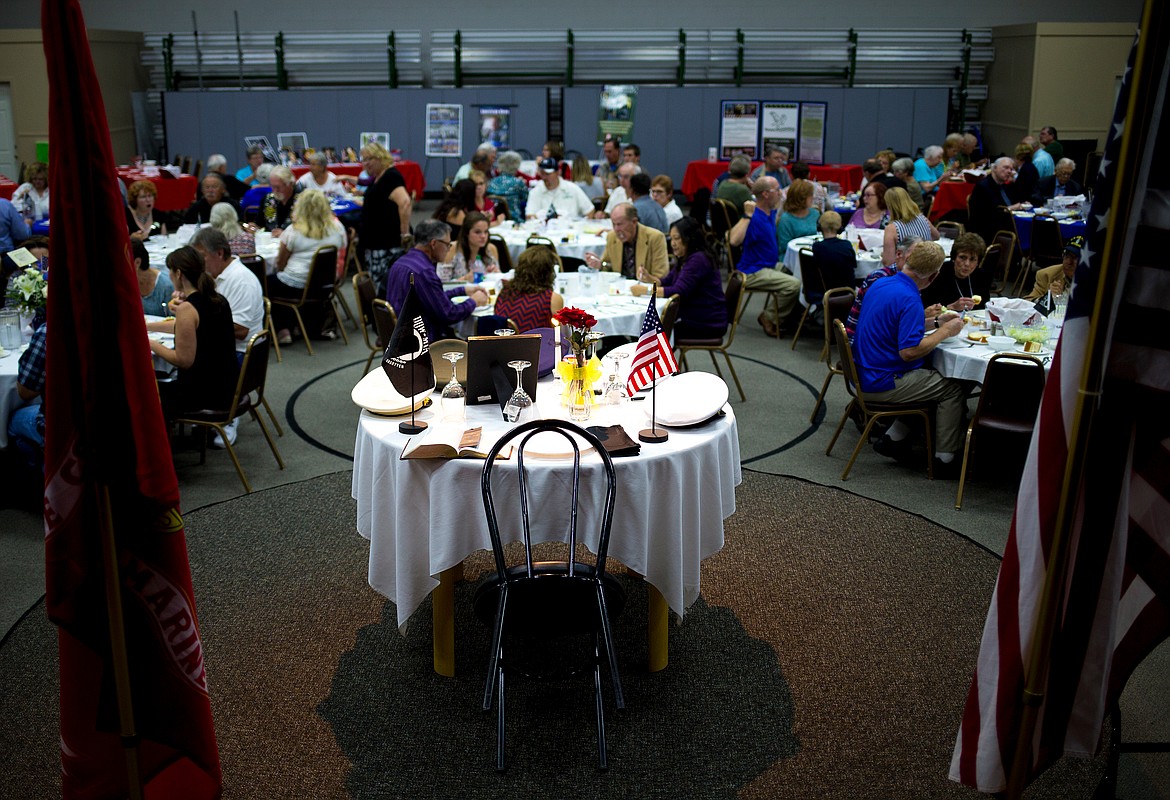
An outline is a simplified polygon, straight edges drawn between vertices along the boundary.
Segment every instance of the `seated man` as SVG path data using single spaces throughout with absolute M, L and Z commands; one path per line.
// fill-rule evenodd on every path
M 674 192 L 672 179 L 668 175 L 662 174 L 654 177 L 651 183 L 650 196 L 662 207 L 668 226 L 682 218 L 683 213 L 672 196 Z
M 1083 188 L 1077 181 L 1072 178 L 1076 165 L 1071 159 L 1063 158 L 1056 163 L 1053 176 L 1042 178 L 1036 183 L 1031 198 L 1033 206 L 1044 206 L 1052 197 L 1075 196 L 1083 194 Z
M 631 203 L 638 212 L 638 218 L 642 224 L 660 231 L 665 237 L 669 227 L 664 210 L 651 196 L 651 177 L 640 171 L 629 179 L 628 193 Z
M 611 191 L 618 186 L 618 170 L 622 163 L 621 139 L 611 134 L 606 134 L 602 152 L 603 157 L 595 171 L 596 178 L 600 179 L 607 192 Z
M 561 180 L 559 166 L 555 159 L 547 158 L 538 163 L 542 182 L 530 191 L 526 208 L 526 218 L 544 220 L 555 216 L 570 219 L 579 219 L 588 217 L 594 210 L 593 205 L 582 189 L 573 182 Z
M 16 248 L 31 235 L 29 227 L 19 212 L 9 200 L 0 198 L 0 262 L 0 286 L 7 286 L 8 277 L 17 270 L 16 264 L 12 262 L 7 253 Z M 5 298 L 4 293 L 0 291 L 0 306 L 4 306 Z
M 942 248 L 934 242 L 920 242 L 912 247 L 900 272 L 871 286 L 862 307 L 853 346 L 861 390 L 866 400 L 894 403 L 936 401 L 935 477 L 957 477 L 959 464 L 955 457 L 962 443 L 962 425 L 966 392 L 959 382 L 945 378 L 924 365 L 924 358 L 941 342 L 958 334 L 963 328 L 962 317 L 958 313 L 935 318 L 930 335 L 926 335 L 921 291 L 934 280 L 945 258 Z M 880 454 L 897 458 L 904 456 L 909 446 L 906 427 L 898 420 L 874 447 Z
M 249 187 L 228 171 L 226 157 L 222 154 L 216 153 L 209 156 L 206 163 L 207 173 L 216 173 L 222 176 L 226 186 L 228 195 L 238 201 L 247 191 Z
M 622 157 L 623 163 L 631 163 L 641 168 L 640 159 L 640 147 L 636 144 L 631 142 L 626 144 L 622 148 Z
M 211 207 L 220 202 L 227 202 L 235 209 L 238 218 L 243 218 L 239 205 L 235 200 L 227 196 L 227 188 L 223 177 L 219 173 L 214 172 L 206 174 L 200 183 L 201 196 L 188 208 L 183 217 L 183 222 L 189 224 L 209 224 Z
M 1039 142 L 1053 161 L 1058 163 L 1064 156 L 1063 146 L 1057 139 L 1057 132 L 1055 128 L 1051 126 L 1044 126 L 1040 130 L 1037 138 Z
M 787 167 L 789 152 L 788 148 L 778 145 L 770 144 L 764 147 L 764 162 L 750 174 L 750 182 L 754 185 L 755 181 L 764 176 L 771 177 L 777 180 L 779 186 L 783 189 L 787 188 L 791 183 L 791 177 L 788 172 Z
M 221 231 L 206 226 L 195 233 L 190 243 L 203 258 L 206 271 L 215 279 L 217 292 L 228 300 L 232 313 L 238 360 L 242 361 L 249 339 L 263 329 L 264 315 L 263 290 L 256 275 L 232 254 L 229 241 Z
M 1072 287 L 1073 280 L 1084 244 L 1084 239 L 1080 236 L 1074 236 L 1066 244 L 1063 251 L 1062 263 L 1037 270 L 1032 290 L 1024 299 L 1035 301 L 1046 297 L 1050 292 L 1054 294 L 1063 294 Z
M 618 185 L 611 190 L 603 210 L 592 215 L 596 218 L 604 218 L 609 216 L 617 205 L 633 201 L 629 194 L 629 185 L 630 179 L 641 172 L 640 166 L 631 162 L 624 162 L 617 170 Z
M 298 187 L 295 176 L 289 168 L 283 165 L 273 168 L 269 175 L 269 184 L 272 191 L 265 196 L 261 204 L 261 212 L 263 227 L 278 238 L 291 223 L 292 212 Z
M 751 169 L 751 160 L 745 156 L 737 155 L 731 159 L 728 168 L 728 177 L 720 182 L 715 194 L 715 198 L 729 201 L 735 205 L 738 215 L 743 217 L 745 203 L 751 201 L 752 195 L 748 176 Z
M 800 280 L 779 270 L 779 248 L 776 230 L 777 210 L 780 194 L 779 185 L 774 178 L 762 177 L 752 187 L 756 200 L 745 203 L 744 217 L 734 224 L 728 233 L 730 244 L 734 247 L 742 245 L 742 252 L 736 268 L 745 275 L 745 289 L 772 292 L 775 301 L 771 306 L 767 304 L 757 320 L 768 336 L 779 339 L 781 327 L 797 304 L 801 288 Z
M 922 239 L 909 235 L 896 241 L 895 258 L 894 264 L 885 265 L 871 272 L 862 280 L 857 289 L 855 299 L 845 324 L 846 331 L 851 342 L 855 336 L 863 298 L 873 283 L 883 278 L 889 277 L 901 271 L 905 264 L 906 257 L 911 247 Z
M 436 264 L 449 260 L 452 244 L 448 223 L 431 219 L 418 224 L 414 231 L 414 246 L 391 264 L 387 276 L 386 298 L 397 314 L 401 314 L 411 285 L 410 278 L 414 275 L 414 288 L 421 306 L 423 319 L 430 342 L 453 337 L 452 325 L 469 317 L 477 307 L 488 305 L 489 299 L 485 290 L 472 283 L 445 290 L 435 268 Z M 451 298 L 465 295 L 472 301 L 452 302 Z
M 615 208 L 612 215 L 613 229 L 607 236 L 606 248 L 601 259 L 594 253 L 585 253 L 585 261 L 590 268 L 621 272 L 626 278 L 648 281 L 664 277 L 668 271 L 665 236 L 660 232 L 639 222 L 639 213 L 631 203 L 624 203 Z
M 32 403 L 44 394 L 46 379 L 46 323 L 41 323 L 35 331 L 26 350 L 20 355 L 17 374 L 17 394 L 24 405 L 14 411 L 7 423 L 9 437 L 31 467 L 38 474 L 43 473 L 44 463 L 45 422 L 43 402 Z
M 975 185 L 968 200 L 969 218 L 968 229 L 978 234 L 986 241 L 992 241 L 1000 225 L 999 206 L 1005 206 L 1012 210 L 1020 207 L 1018 203 L 1014 203 L 1009 188 L 1014 177 L 1014 160 L 1006 156 L 996 160 L 987 175 Z
M 468 179 L 473 170 L 478 170 L 490 177 L 492 173 L 492 169 L 496 156 L 496 149 L 494 145 L 486 143 L 478 146 L 470 161 L 460 166 L 452 180 L 452 185 L 461 180 Z

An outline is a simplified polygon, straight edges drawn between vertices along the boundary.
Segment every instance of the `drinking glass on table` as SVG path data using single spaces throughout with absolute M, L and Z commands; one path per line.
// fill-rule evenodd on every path
M 509 422 L 520 422 L 522 417 L 531 409 L 533 402 L 523 387 L 523 370 L 532 365 L 530 361 L 523 360 L 508 361 L 508 366 L 516 370 L 516 389 L 505 405 L 503 413 L 505 420 Z

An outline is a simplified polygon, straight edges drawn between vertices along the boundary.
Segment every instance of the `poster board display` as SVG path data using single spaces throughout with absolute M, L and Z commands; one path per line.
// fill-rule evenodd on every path
M 631 139 L 634 122 L 634 114 L 638 87 L 634 85 L 604 85 L 600 91 L 597 145 L 601 146 L 608 136 L 615 136 L 623 142 Z
M 720 137 L 719 155 L 721 160 L 727 160 L 737 155 L 744 155 L 752 159 L 759 159 L 760 101 L 740 100 L 723 100 L 721 104 Z
M 800 103 L 796 102 L 780 101 L 764 101 L 762 105 L 761 122 L 761 157 L 769 146 L 779 146 L 787 148 L 790 158 L 797 153 L 797 145 L 799 130 Z
M 264 155 L 265 161 L 272 163 L 279 163 L 279 159 L 277 151 L 273 148 L 267 136 L 262 135 L 244 136 L 245 151 L 254 146 L 259 146 L 262 150 Z
M 811 164 L 824 164 L 825 123 L 827 112 L 827 103 L 819 102 L 801 102 L 800 107 L 800 130 L 798 160 Z
M 459 104 L 437 104 L 427 103 L 426 108 L 426 134 L 425 155 L 429 157 L 452 158 L 462 158 L 463 114 L 463 106 Z
M 511 149 L 511 108 L 502 106 L 480 106 L 479 111 L 479 144 L 492 144 L 499 150 Z
M 390 148 L 390 136 L 388 132 L 374 132 L 365 131 L 360 132 L 359 141 L 360 141 L 359 150 L 370 143 L 376 143 L 380 145 L 388 151 Z
M 308 148 L 308 140 L 306 132 L 286 132 L 282 133 L 277 133 L 278 147 L 283 152 L 287 151 L 296 154 L 303 154 Z

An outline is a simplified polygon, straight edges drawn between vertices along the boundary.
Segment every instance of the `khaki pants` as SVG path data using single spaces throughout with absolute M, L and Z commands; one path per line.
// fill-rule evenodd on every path
M 864 399 L 880 402 L 906 403 L 937 401 L 935 421 L 935 443 L 936 453 L 949 452 L 954 454 L 961 450 L 963 437 L 962 422 L 967 391 L 962 383 L 943 377 L 933 370 L 922 368 L 908 372 L 895 380 L 895 388 L 882 392 L 864 392 Z
M 775 303 L 765 303 L 764 314 L 766 319 L 779 326 L 793 310 L 798 300 L 801 289 L 801 281 L 795 277 L 775 268 L 765 268 L 745 275 L 745 289 L 755 291 L 775 292 Z

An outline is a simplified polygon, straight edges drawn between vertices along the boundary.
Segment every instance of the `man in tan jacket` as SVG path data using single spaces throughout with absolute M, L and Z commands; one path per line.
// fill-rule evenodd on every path
M 1032 290 L 1025 299 L 1035 301 L 1045 297 L 1050 291 L 1055 294 L 1062 294 L 1071 288 L 1076 268 L 1079 261 L 1084 241 L 1082 237 L 1076 236 L 1071 238 L 1064 248 L 1062 263 L 1041 269 L 1036 273 L 1035 280 Z
M 620 272 L 626 278 L 643 280 L 660 279 L 668 273 L 668 267 L 665 236 L 661 232 L 639 223 L 637 211 L 631 203 L 621 203 L 610 213 L 614 231 L 608 234 L 606 246 L 603 255 L 600 259 L 594 253 L 587 253 L 584 258 L 589 268 Z

